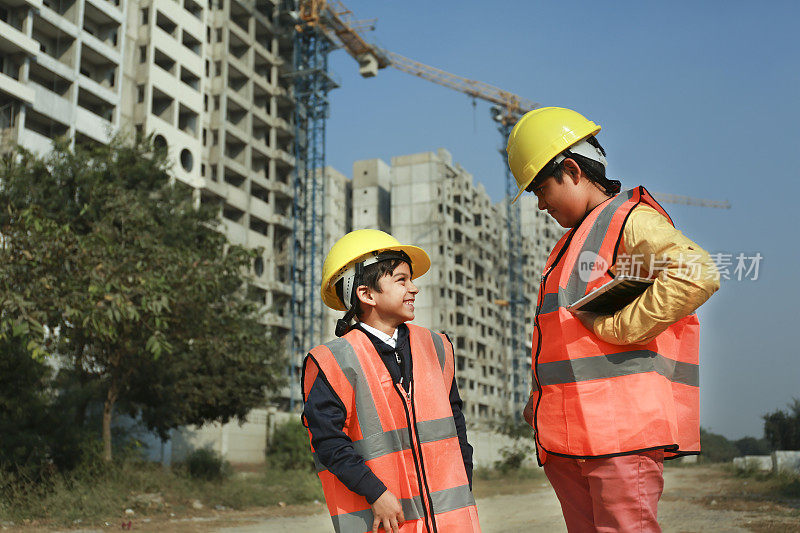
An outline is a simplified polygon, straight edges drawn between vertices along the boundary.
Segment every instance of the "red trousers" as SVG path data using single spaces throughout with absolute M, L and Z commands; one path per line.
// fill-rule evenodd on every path
M 567 528 L 570 533 L 589 532 L 661 532 L 657 520 L 657 505 L 663 490 L 663 451 L 659 450 L 610 458 L 571 459 L 548 454 L 543 468 L 560 501 Z

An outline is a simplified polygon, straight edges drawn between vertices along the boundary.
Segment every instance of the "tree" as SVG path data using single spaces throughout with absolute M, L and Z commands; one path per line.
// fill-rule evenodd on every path
M 241 297 L 239 268 L 249 263 L 249 255 L 239 264 L 232 262 L 226 277 L 220 275 L 218 262 L 199 262 L 194 278 L 202 281 L 186 280 L 192 285 L 185 288 L 184 297 L 172 307 L 170 323 L 174 325 L 169 337 L 173 350 L 169 359 L 152 359 L 141 365 L 131 380 L 129 413 L 139 412 L 145 425 L 165 439 L 170 429 L 189 424 L 201 424 L 211 419 L 225 422 L 234 417 L 243 419 L 249 410 L 264 402 L 263 387 L 273 389 L 281 384 L 279 377 L 285 367 L 283 359 L 275 356 L 279 348 L 276 342 L 264 338 L 264 328 L 255 318 L 259 305 Z
M 45 332 L 55 332 L 52 348 L 68 360 L 76 373 L 99 385 L 102 392 L 104 458 L 111 462 L 111 424 L 118 401 L 128 412 L 141 413 L 146 423 L 163 435 L 171 426 L 241 417 L 265 400 L 266 391 L 280 385 L 281 355 L 258 317 L 258 306 L 244 298 L 245 276 L 256 252 L 228 244 L 218 229 L 218 209 L 195 207 L 192 190 L 171 179 L 165 151 L 154 150 L 150 139 L 125 140 L 117 138 L 108 145 L 70 149 L 66 141 L 55 143 L 53 151 L 44 158 L 23 150 L 4 158 L 0 176 L 0 205 L 8 205 L 8 213 L 0 219 L 9 241 L 7 249 L 18 254 L 23 242 L 33 258 L 46 257 L 54 234 L 64 242 L 61 268 L 45 268 L 46 284 L 37 280 L 38 271 L 17 260 L 19 283 L 51 287 L 50 291 L 27 291 L 33 308 L 39 311 Z
M 703 460 L 710 462 L 728 462 L 739 455 L 739 451 L 734 444 L 722 435 L 712 433 L 701 427 L 700 433 L 702 456 Z
M 773 449 L 778 450 L 800 450 L 800 399 L 794 397 L 793 402 L 787 405 L 787 411 L 779 410 L 767 414 L 763 416 L 764 422 L 764 431 L 765 437 L 770 443 Z
M 519 469 L 530 456 L 535 452 L 534 435 L 533 428 L 527 422 L 512 415 L 507 415 L 503 419 L 496 427 L 497 432 L 510 438 L 511 442 L 509 445 L 503 446 L 500 450 L 501 459 L 494 462 L 494 467 L 499 470 L 504 472 Z
M 24 349 L 35 358 L 41 358 L 45 353 L 46 344 L 52 342 L 52 337 L 48 336 L 45 324 L 55 321 L 55 312 L 63 303 L 59 273 L 70 270 L 72 266 L 69 258 L 77 254 L 76 241 L 69 228 L 41 216 L 41 210 L 36 208 L 16 210 L 9 206 L 0 212 L 0 284 L 0 341 L 13 344 L 15 349 L 19 347 L 14 340 L 24 341 Z
M 734 444 L 739 451 L 739 454 L 743 456 L 748 455 L 769 455 L 771 451 L 769 442 L 765 439 L 758 439 L 748 436 L 734 441 Z

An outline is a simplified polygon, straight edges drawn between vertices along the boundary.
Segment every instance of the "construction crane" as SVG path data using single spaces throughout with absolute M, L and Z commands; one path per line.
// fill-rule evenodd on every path
M 281 22 L 292 29 L 293 57 L 292 70 L 284 75 L 291 83 L 294 102 L 293 118 L 294 124 L 294 154 L 295 171 L 292 179 L 293 199 L 293 222 L 291 243 L 289 367 L 288 372 L 290 378 L 289 407 L 292 411 L 300 398 L 299 383 L 301 363 L 306 349 L 321 342 L 323 308 L 317 292 L 321 275 L 325 187 L 323 175 L 325 163 L 325 125 L 329 107 L 328 92 L 338 86 L 328 71 L 328 55 L 338 45 L 319 27 L 319 13 L 325 10 L 325 2 L 303 2 L 289 1 L 281 15 Z
M 511 129 L 522 114 L 537 107 L 537 103 L 486 83 L 462 77 L 424 64 L 395 53 L 384 50 L 364 39 L 361 32 L 374 21 L 357 21 L 341 1 L 318 0 L 307 0 L 299 2 L 297 32 L 311 35 L 324 34 L 330 42 L 338 42 L 358 62 L 360 74 L 364 77 L 375 77 L 380 69 L 390 66 L 402 71 L 463 93 L 475 99 L 481 99 L 494 104 L 491 111 L 503 139 L 507 138 Z M 519 205 L 506 201 L 507 216 L 506 220 L 509 243 L 508 279 L 509 295 L 509 316 L 512 355 L 520 352 L 518 342 L 524 327 L 522 313 L 517 313 L 517 305 L 527 305 L 522 288 L 522 256 L 519 247 L 521 232 Z M 505 151 L 503 145 L 500 150 L 506 172 L 506 195 L 510 200 L 516 193 L 516 184 L 505 161 Z M 512 356 L 513 364 L 517 367 L 520 358 Z M 293 326 L 292 339 L 296 337 Z M 299 64 L 296 60 L 296 70 Z
M 305 229 L 312 232 L 312 237 L 305 236 L 305 248 L 301 245 L 296 246 L 298 259 L 313 249 L 315 231 L 322 233 L 321 225 L 315 223 L 313 192 L 318 190 L 316 180 L 324 165 L 324 119 L 327 114 L 327 99 L 318 97 L 332 88 L 327 71 L 327 55 L 331 50 L 331 44 L 336 43 L 358 62 L 360 75 L 367 78 L 376 76 L 379 70 L 390 67 L 492 104 L 490 111 L 502 138 L 500 152 L 505 170 L 505 182 L 509 260 L 508 265 L 508 305 L 513 365 L 517 365 L 523 313 L 517 312 L 517 306 L 528 304 L 522 289 L 522 257 L 518 244 L 521 238 L 520 206 L 509 201 L 517 194 L 517 185 L 506 162 L 505 143 L 513 126 L 524 113 L 538 107 L 538 103 L 486 83 L 459 76 L 380 48 L 363 38 L 362 31 L 374 28 L 374 20 L 356 20 L 340 0 L 299 0 L 296 11 L 295 68 L 296 83 L 295 96 L 300 98 L 295 115 L 297 139 L 306 139 L 310 133 L 318 136 L 312 139 L 322 139 L 322 145 L 312 149 L 296 150 L 298 170 L 295 190 L 306 190 L 306 198 L 296 198 L 297 213 L 304 214 Z M 670 194 L 655 194 L 661 202 L 720 208 L 730 208 L 728 202 L 698 199 Z M 316 287 L 307 288 L 316 280 L 311 259 L 304 262 L 305 279 L 293 275 L 293 303 L 295 291 L 294 287 L 303 284 L 302 293 L 309 299 Z M 309 331 L 296 332 L 293 315 L 292 339 L 297 339 L 293 346 L 302 350 L 314 343 L 305 341 Z M 303 177 L 300 172 L 301 158 L 315 154 L 316 160 L 305 160 Z M 303 113 L 304 107 L 317 113 Z M 309 184 L 313 184 L 311 196 L 308 195 Z M 302 128 L 296 126 L 299 118 Z M 297 312 L 301 310 L 298 299 Z M 318 81 L 308 81 L 315 77 Z

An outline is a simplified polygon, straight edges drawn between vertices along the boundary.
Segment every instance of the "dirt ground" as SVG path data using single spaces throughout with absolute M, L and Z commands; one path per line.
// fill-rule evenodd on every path
M 800 501 L 765 496 L 767 485 L 752 478 L 739 478 L 719 466 L 667 467 L 665 473 L 665 491 L 659 507 L 659 520 L 664 532 L 777 532 L 800 531 Z M 322 503 L 308 505 L 265 508 L 246 511 L 225 511 L 189 518 L 166 520 L 135 519 L 132 523 L 132 530 L 177 533 L 199 532 L 260 533 L 331 532 L 333 527 Z M 487 496 L 481 497 L 478 490 L 477 506 L 483 532 L 488 533 L 530 531 L 555 532 L 566 531 L 558 502 L 545 477 L 540 476 L 526 486 L 524 493 Z M 81 531 L 107 531 L 121 528 L 117 523 L 102 529 Z M 34 531 L 32 527 L 23 531 Z

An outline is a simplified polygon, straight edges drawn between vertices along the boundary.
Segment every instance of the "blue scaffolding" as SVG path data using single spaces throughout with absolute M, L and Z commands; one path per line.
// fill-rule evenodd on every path
M 323 259 L 325 181 L 323 176 L 325 164 L 325 130 L 329 109 L 328 92 L 338 86 L 328 73 L 328 55 L 335 46 L 318 26 L 300 23 L 295 29 L 293 40 L 293 70 L 290 74 L 295 105 L 293 114 L 295 135 L 294 144 L 295 170 L 293 180 L 293 215 L 291 285 L 291 328 L 289 342 L 289 370 L 290 388 L 289 407 L 293 410 L 300 399 L 300 372 L 303 357 L 309 349 L 322 342 L 323 305 L 319 292 Z
M 513 386 L 513 404 L 520 409 L 514 409 L 515 417 L 520 419 L 521 405 L 527 400 L 517 390 L 522 383 L 528 383 L 528 373 L 522 370 L 527 368 L 526 362 L 530 356 L 521 340 L 525 330 L 525 311 L 529 303 L 524 290 L 526 281 L 523 274 L 523 263 L 520 204 L 511 202 L 518 193 L 518 187 L 508 164 L 506 151 L 504 145 L 499 148 L 505 171 L 506 215 L 508 258 L 507 289 L 508 299 L 508 314 L 510 337 L 510 346 Z M 513 114 L 506 114 L 498 123 L 498 129 L 504 141 L 508 139 L 518 117 Z M 493 109 L 493 114 L 498 113 Z

